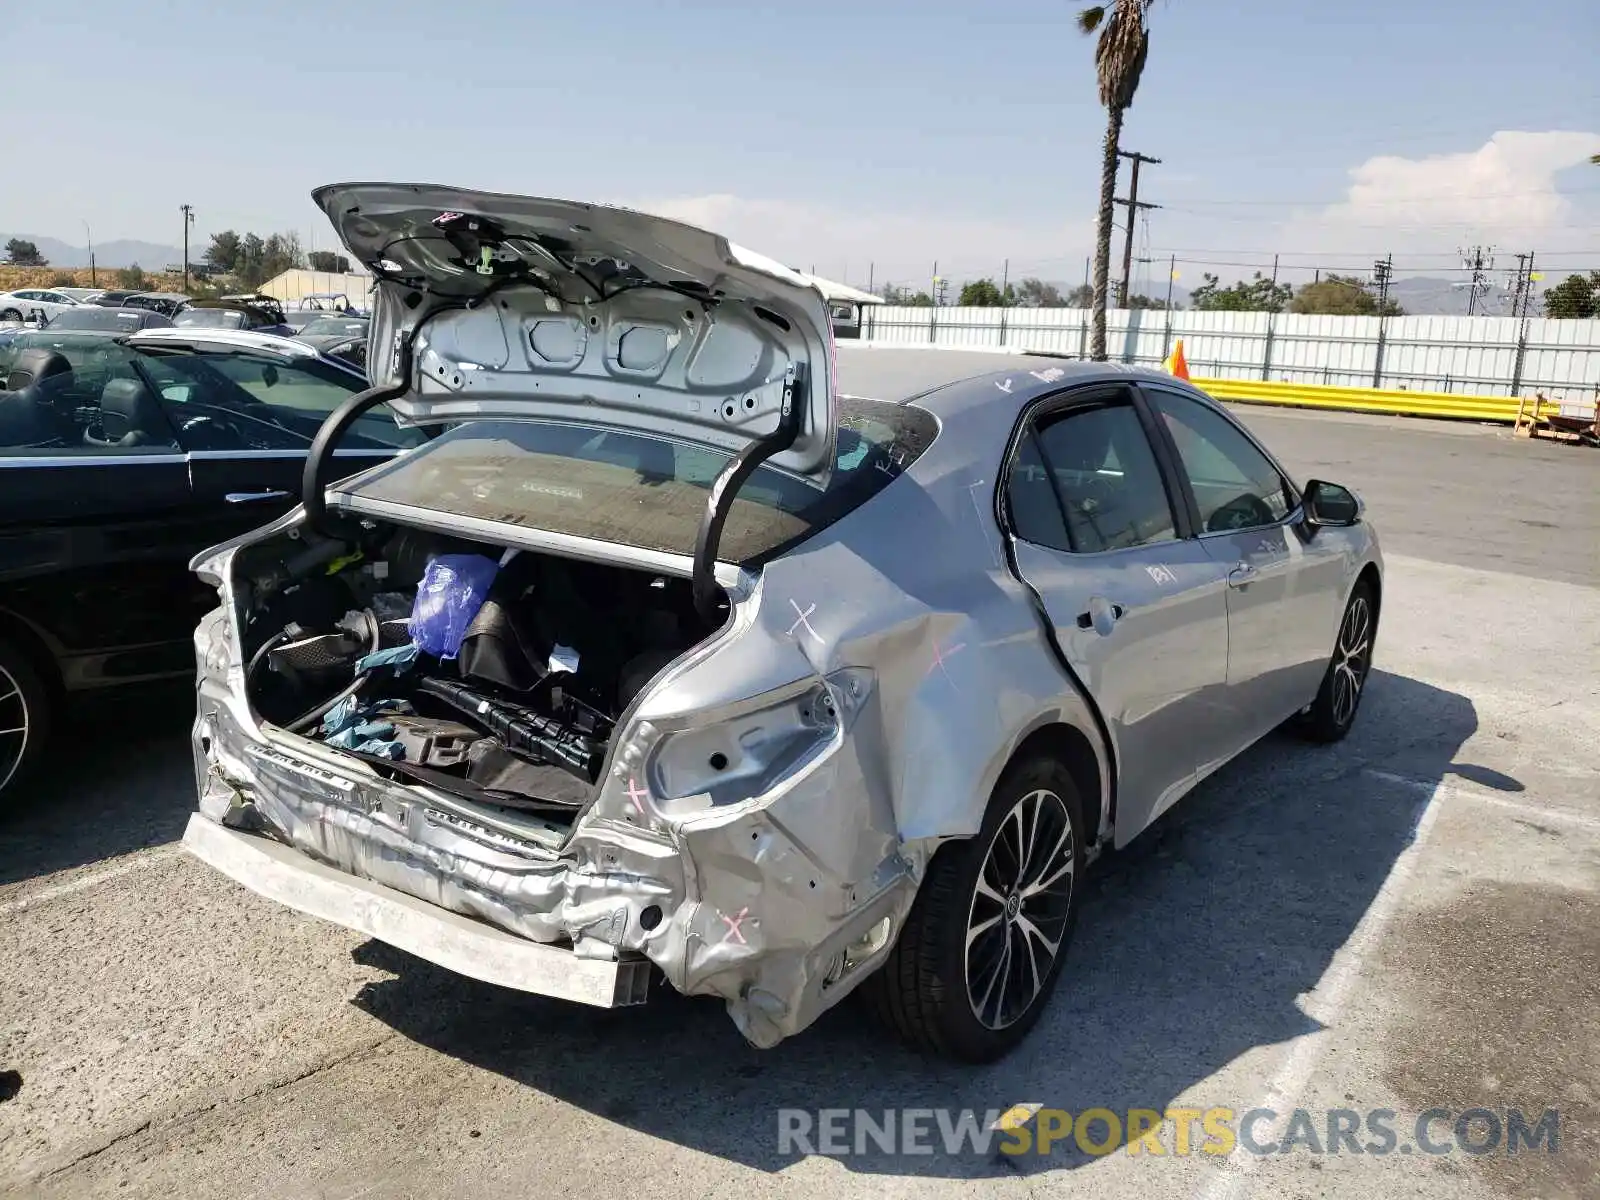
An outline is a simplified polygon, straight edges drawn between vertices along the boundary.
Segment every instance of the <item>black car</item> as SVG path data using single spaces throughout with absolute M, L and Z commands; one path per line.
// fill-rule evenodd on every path
M 120 307 L 152 310 L 168 317 L 175 317 L 178 312 L 191 303 L 190 297 L 184 294 L 174 293 L 140 292 L 126 296 L 120 303 Z
M 94 297 L 90 303 L 103 307 L 119 308 L 130 297 L 141 294 L 136 290 L 119 289 L 105 291 Z
M 289 336 L 294 332 L 286 322 L 282 308 L 270 298 L 245 300 L 229 298 L 214 300 L 192 300 L 178 310 L 172 319 L 174 325 L 181 328 L 205 328 L 246 330 Z
M 105 308 L 92 305 L 86 305 L 63 311 L 46 324 L 45 328 L 56 333 L 67 331 L 94 331 L 127 334 L 150 328 L 165 328 L 173 325 L 173 320 L 153 310 L 141 309 Z
M 282 515 L 298 500 L 307 450 L 327 415 L 367 384 L 362 372 L 289 339 L 238 331 L 166 328 L 120 337 L 108 332 L 44 330 L 22 334 L 0 353 L 0 560 L 0 791 L 38 759 L 59 704 L 71 693 L 190 675 L 194 671 L 192 637 L 198 618 L 215 604 L 215 594 L 186 568 L 195 553 Z M 354 471 L 425 440 L 422 431 L 400 428 L 382 407 L 359 418 L 336 453 Z
M 367 318 L 330 314 L 318 316 L 302 327 L 294 336 L 327 356 L 347 361 L 365 370 L 369 322 Z

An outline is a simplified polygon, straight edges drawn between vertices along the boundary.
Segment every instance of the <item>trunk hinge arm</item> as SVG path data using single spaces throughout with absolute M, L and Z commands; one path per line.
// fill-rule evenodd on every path
M 791 447 L 798 438 L 808 406 L 800 403 L 806 387 L 805 364 L 791 363 L 785 374 L 779 423 L 773 432 L 745 447 L 726 465 L 713 482 L 697 532 L 693 561 L 692 594 L 697 611 L 708 621 L 716 620 L 718 600 L 715 566 L 724 525 L 738 491 L 758 466 L 775 455 Z
M 412 364 L 412 332 L 408 331 L 401 334 L 395 349 L 394 363 L 399 383 L 367 389 L 349 397 L 324 420 L 309 450 L 302 478 L 302 501 L 306 525 L 315 532 L 327 534 L 324 471 L 325 463 L 340 440 L 357 418 L 372 407 L 404 395 L 409 390 Z

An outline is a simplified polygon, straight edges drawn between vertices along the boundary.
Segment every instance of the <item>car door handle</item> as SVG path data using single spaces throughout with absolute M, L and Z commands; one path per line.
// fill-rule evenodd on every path
M 1248 563 L 1241 563 L 1230 571 L 1227 577 L 1227 581 L 1230 587 L 1243 587 L 1254 581 L 1259 575 L 1258 569 Z
M 287 498 L 289 494 L 286 490 L 273 489 L 253 492 L 231 492 L 226 494 L 224 498 L 229 504 L 245 504 Z
M 1125 610 L 1122 605 L 1113 603 L 1107 604 L 1102 601 L 1095 607 L 1100 607 L 1100 611 L 1108 613 L 1111 622 L 1117 622 L 1124 614 Z M 1095 608 L 1091 608 L 1077 615 L 1076 622 L 1079 628 L 1086 630 L 1095 627 Z M 1108 629 L 1101 632 L 1109 632 Z

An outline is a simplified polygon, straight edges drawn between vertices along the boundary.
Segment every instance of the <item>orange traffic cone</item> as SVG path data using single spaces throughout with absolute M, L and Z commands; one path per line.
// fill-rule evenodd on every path
M 1176 341 L 1172 351 L 1163 362 L 1163 369 L 1174 376 L 1187 381 L 1190 377 L 1183 349 L 1183 342 L 1181 338 Z

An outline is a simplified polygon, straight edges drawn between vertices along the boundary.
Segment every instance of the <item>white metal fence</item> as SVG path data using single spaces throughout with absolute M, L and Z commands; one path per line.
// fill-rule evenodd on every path
M 1180 337 L 1191 373 L 1199 376 L 1492 395 L 1522 395 L 1537 391 L 1561 401 L 1593 404 L 1600 391 L 1600 321 L 1534 318 L 1415 316 L 1389 318 L 1236 312 L 1113 310 L 1108 315 L 1108 355 L 1113 361 L 1159 366 Z M 906 344 L 1018 348 L 1087 358 L 1090 314 L 1085 309 L 918 307 L 866 307 L 861 337 Z

